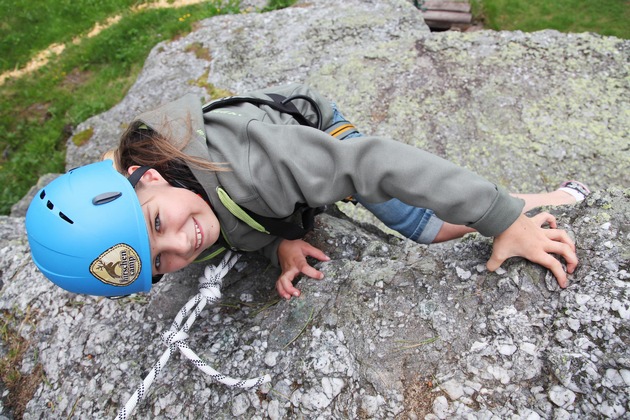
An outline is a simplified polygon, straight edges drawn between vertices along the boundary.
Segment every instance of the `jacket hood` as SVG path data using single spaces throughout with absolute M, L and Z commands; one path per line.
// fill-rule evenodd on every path
M 208 160 L 209 158 L 207 141 L 203 116 L 201 98 L 194 94 L 190 93 L 174 101 L 162 105 L 151 111 L 140 114 L 135 120 L 143 123 L 155 131 L 161 134 L 176 144 L 184 144 L 183 151 L 190 156 Z
M 171 139 L 176 139 L 179 141 L 191 141 L 193 137 L 205 139 L 205 134 L 202 110 L 202 104 L 199 97 L 194 94 L 190 93 L 174 101 L 162 105 L 151 111 L 140 114 L 135 121 L 140 121 L 152 129 Z

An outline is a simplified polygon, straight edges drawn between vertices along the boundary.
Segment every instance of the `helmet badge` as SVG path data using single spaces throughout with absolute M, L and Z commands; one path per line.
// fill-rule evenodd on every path
M 104 252 L 91 263 L 89 270 L 96 278 L 104 283 L 115 286 L 126 286 L 132 283 L 139 277 L 141 270 L 141 261 L 136 251 L 130 246 L 123 243 L 119 243 Z

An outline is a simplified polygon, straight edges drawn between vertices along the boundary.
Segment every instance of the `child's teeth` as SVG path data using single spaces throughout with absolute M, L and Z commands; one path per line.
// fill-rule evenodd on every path
M 196 240 L 196 245 L 195 249 L 197 249 L 200 247 L 201 243 L 202 236 L 201 233 L 199 226 L 195 223 L 196 236 L 197 242 Z

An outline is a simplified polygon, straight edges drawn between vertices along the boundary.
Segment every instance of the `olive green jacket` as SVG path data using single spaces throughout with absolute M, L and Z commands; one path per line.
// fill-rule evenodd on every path
M 339 141 L 323 131 L 298 124 L 290 115 L 278 112 L 266 106 L 260 107 L 247 103 L 217 109 L 204 114 L 199 99 L 191 94 L 137 117 L 146 124 L 173 139 L 189 139 L 184 151 L 188 154 L 212 161 L 229 163 L 230 171 L 211 172 L 192 167 L 191 171 L 206 191 L 211 205 L 219 220 L 223 236 L 231 247 L 245 251 L 259 250 L 277 265 L 277 247 L 281 239 L 255 230 L 235 217 L 220 201 L 216 188 L 222 187 L 237 204 L 262 216 L 281 218 L 290 217 L 299 202 L 314 207 L 330 204 L 356 193 L 372 203 L 396 198 L 411 205 L 432 209 L 441 219 L 451 223 L 470 226 L 486 236 L 495 236 L 509 227 L 521 213 L 523 202 L 510 196 L 505 190 L 475 174 L 418 148 L 383 137 L 367 136 Z M 269 99 L 264 92 L 270 92 L 288 96 L 303 94 L 315 99 L 321 110 L 324 129 L 331 124 L 333 112 L 330 102 L 305 85 L 291 85 L 243 95 Z M 315 119 L 315 113 L 306 100 L 292 101 L 308 119 Z

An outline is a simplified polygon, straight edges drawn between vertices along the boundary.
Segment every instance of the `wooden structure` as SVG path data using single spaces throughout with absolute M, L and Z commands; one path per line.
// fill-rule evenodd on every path
M 453 27 L 463 27 L 470 26 L 472 22 L 471 8 L 470 3 L 466 0 L 461 1 L 453 0 L 414 0 L 415 6 L 421 10 L 424 20 L 431 29 L 442 30 L 450 29 Z

